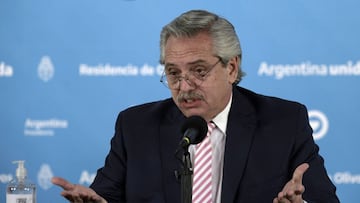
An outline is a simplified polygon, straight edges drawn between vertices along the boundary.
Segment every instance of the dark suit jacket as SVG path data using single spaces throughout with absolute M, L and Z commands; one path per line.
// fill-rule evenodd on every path
M 271 202 L 291 178 L 294 170 L 300 164 L 305 162 L 309 163 L 310 167 L 304 176 L 303 182 L 306 189 L 303 198 L 309 202 L 322 202 L 326 203 L 339 202 L 335 193 L 335 188 L 328 178 L 323 159 L 318 153 L 318 147 L 314 142 L 312 136 L 312 130 L 309 125 L 306 107 L 300 104 L 272 97 L 263 96 L 239 87 L 234 87 L 232 104 L 229 114 L 226 136 L 222 190 L 222 203 L 236 202 L 249 203 L 264 203 Z M 126 202 L 181 203 L 181 182 L 174 176 L 174 171 L 179 170 L 181 163 L 174 155 L 182 136 L 180 129 L 185 118 L 171 99 L 132 107 L 120 113 L 116 122 L 115 134 L 111 141 L 111 149 L 106 159 L 104 167 L 98 170 L 96 178 L 90 187 L 110 202 Z

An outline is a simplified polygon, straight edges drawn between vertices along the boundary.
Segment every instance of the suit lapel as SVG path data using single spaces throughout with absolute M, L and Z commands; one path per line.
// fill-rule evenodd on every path
M 181 186 L 180 177 L 178 180 L 175 175 L 175 171 L 179 171 L 181 164 L 181 160 L 177 159 L 175 153 L 182 137 L 181 130 L 181 126 L 185 119 L 185 117 L 181 114 L 179 110 L 175 110 L 171 112 L 164 113 L 165 117 L 161 124 L 159 135 L 160 135 L 160 153 L 162 165 L 162 172 L 163 176 L 162 178 L 163 184 L 163 188 L 165 195 L 165 202 L 169 202 L 180 203 L 181 195 Z M 178 157 L 181 158 L 183 153 L 182 150 L 178 152 Z
M 255 111 L 249 100 L 234 87 L 232 105 L 229 113 L 226 136 L 226 140 L 224 158 L 224 166 L 222 188 L 222 202 L 234 202 L 239 189 L 241 180 L 246 166 L 248 154 L 251 146 L 254 132 L 256 126 L 256 122 Z

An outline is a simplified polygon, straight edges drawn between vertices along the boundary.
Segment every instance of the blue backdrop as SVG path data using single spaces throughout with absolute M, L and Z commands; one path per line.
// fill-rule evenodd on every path
M 360 153 L 359 143 L 360 58 L 359 1 L 353 0 L 304 0 L 300 1 L 272 0 L 179 1 L 157 0 L 109 0 L 105 1 L 71 0 L 54 1 L 42 0 L 0 0 L 0 202 L 5 202 L 5 190 L 7 182 L 14 176 L 16 166 L 12 164 L 12 160 L 25 160 L 30 179 L 37 184 L 38 202 L 66 202 L 59 194 L 61 189 L 50 184 L 50 179 L 53 175 L 66 177 L 72 182 L 88 185 L 92 182 L 97 168 L 102 167 L 114 129 L 114 124 L 118 112 L 130 106 L 169 97 L 170 93 L 159 81 L 162 68 L 159 64 L 159 36 L 162 26 L 188 9 L 207 9 L 228 18 L 235 26 L 241 41 L 243 50 L 243 68 L 247 75 L 240 85 L 258 92 L 301 102 L 308 107 L 311 125 L 330 177 L 338 189 L 338 195 L 343 203 L 360 202 L 360 165 L 357 158 Z

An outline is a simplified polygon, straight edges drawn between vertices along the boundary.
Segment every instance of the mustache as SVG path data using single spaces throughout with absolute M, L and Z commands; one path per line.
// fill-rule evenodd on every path
M 198 99 L 202 100 L 204 99 L 203 95 L 200 94 L 196 92 L 190 91 L 192 92 L 184 92 L 179 94 L 176 99 L 177 99 L 178 102 L 182 102 L 186 100 L 194 100 Z

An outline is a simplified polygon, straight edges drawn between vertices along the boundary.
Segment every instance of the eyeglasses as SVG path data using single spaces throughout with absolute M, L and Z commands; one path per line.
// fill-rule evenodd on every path
M 171 89 L 176 90 L 180 89 L 180 81 L 186 81 L 190 86 L 197 87 L 201 85 L 211 71 L 218 63 L 222 61 L 220 57 L 219 60 L 214 64 L 210 66 L 199 65 L 195 65 L 195 66 L 190 68 L 189 72 L 183 76 L 181 76 L 181 72 L 180 70 L 175 68 L 171 68 L 165 69 L 160 79 L 160 82 L 164 84 L 167 88 Z

